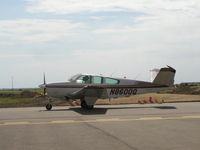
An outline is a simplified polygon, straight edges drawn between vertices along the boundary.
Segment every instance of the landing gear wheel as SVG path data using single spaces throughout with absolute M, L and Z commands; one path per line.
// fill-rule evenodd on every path
M 51 104 L 47 104 L 46 107 L 47 110 L 51 110 L 52 109 L 52 105 Z
M 87 108 L 85 109 L 92 110 L 94 107 L 94 105 L 87 105 Z
M 86 105 L 88 104 L 84 101 L 81 101 L 81 107 L 84 109 L 90 110 L 94 108 L 94 105 Z
M 81 107 L 85 109 L 87 106 L 86 102 L 85 101 L 81 101 Z

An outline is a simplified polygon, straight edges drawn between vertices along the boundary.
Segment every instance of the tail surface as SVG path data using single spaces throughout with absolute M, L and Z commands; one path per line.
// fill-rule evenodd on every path
M 164 68 L 161 68 L 159 72 L 155 78 L 153 82 L 155 84 L 161 85 L 172 86 L 174 83 L 174 79 L 176 71 L 175 69 L 169 66 L 168 66 Z

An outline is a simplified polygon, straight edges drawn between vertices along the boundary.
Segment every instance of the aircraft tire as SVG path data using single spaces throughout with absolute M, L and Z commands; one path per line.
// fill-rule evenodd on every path
M 94 105 L 87 105 L 86 109 L 88 110 L 92 110 L 94 107 Z
M 52 109 L 52 105 L 51 104 L 47 104 L 46 107 L 47 110 L 51 110 Z
M 86 102 L 85 101 L 81 101 L 81 107 L 85 109 L 87 106 Z
M 84 101 L 81 102 L 81 107 L 84 109 L 90 110 L 94 108 L 94 105 L 86 105 L 88 104 Z

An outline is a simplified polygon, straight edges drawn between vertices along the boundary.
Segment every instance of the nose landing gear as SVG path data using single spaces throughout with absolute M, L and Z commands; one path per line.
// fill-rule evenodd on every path
M 49 110 L 53 109 L 52 108 L 52 103 L 51 105 L 50 103 L 46 105 L 46 109 Z
M 48 111 L 52 109 L 52 103 L 51 105 L 52 99 L 50 98 L 48 98 L 49 103 L 46 105 L 46 108 Z

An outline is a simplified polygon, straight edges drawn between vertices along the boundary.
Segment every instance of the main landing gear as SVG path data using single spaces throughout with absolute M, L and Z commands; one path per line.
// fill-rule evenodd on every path
M 92 110 L 94 107 L 94 105 L 88 105 L 84 99 L 81 99 L 81 108 L 89 110 Z M 49 99 L 49 102 L 46 106 L 46 108 L 49 112 L 52 108 L 52 104 L 50 103 L 51 99 Z
M 84 100 L 81 101 L 81 106 L 83 109 L 92 110 L 94 107 L 94 105 L 87 105 L 86 101 Z

